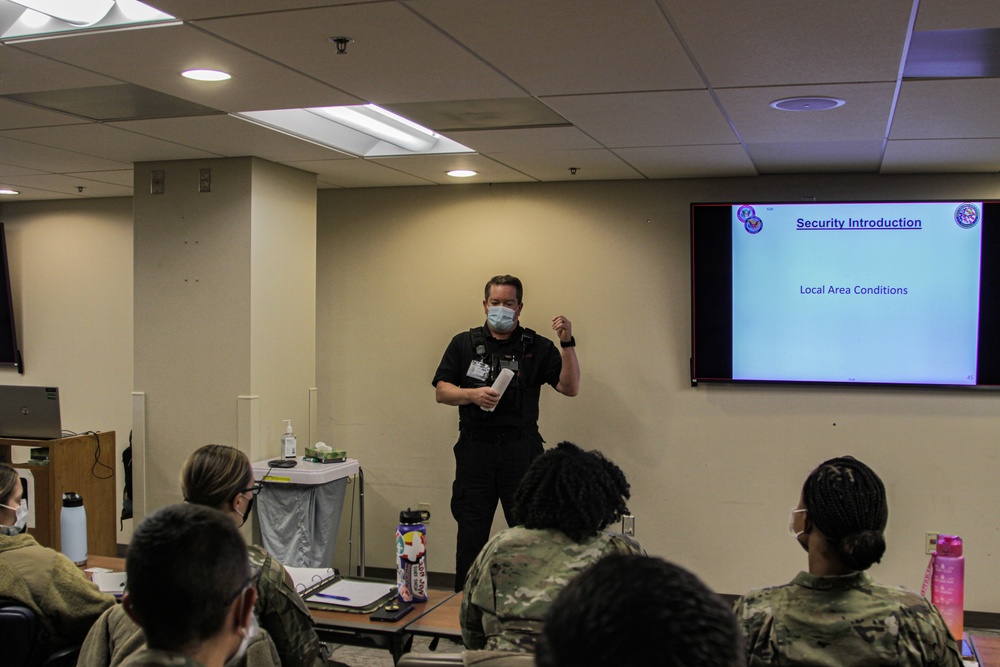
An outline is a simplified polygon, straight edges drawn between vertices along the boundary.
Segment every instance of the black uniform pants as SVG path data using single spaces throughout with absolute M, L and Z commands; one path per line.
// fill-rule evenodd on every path
M 471 565 L 489 538 L 498 500 L 501 504 L 508 526 L 514 525 L 513 504 L 516 489 L 533 459 L 543 452 L 543 441 L 535 426 L 523 429 L 486 429 L 464 428 L 455 446 L 456 472 L 451 502 L 452 513 L 458 525 L 456 557 L 455 591 L 463 591 L 466 575 Z

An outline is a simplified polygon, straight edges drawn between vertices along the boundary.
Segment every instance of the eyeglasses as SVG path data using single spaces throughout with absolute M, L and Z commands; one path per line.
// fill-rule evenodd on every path
M 241 595 L 248 587 L 255 586 L 260 577 L 262 572 L 262 566 L 258 566 L 253 568 L 252 568 L 250 576 L 241 584 L 237 591 L 224 602 L 222 606 L 227 607 L 233 603 L 239 595 Z
M 257 496 L 263 487 L 263 483 L 259 481 L 252 483 L 251 487 L 241 490 L 240 493 L 251 493 L 255 497 Z

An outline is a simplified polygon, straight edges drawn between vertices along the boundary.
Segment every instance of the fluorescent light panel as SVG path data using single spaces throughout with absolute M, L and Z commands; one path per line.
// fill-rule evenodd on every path
M 376 105 L 369 104 L 353 106 L 237 112 L 234 116 L 317 144 L 360 157 L 382 157 L 437 154 L 472 153 L 473 150 Z
M 0 38 L 5 42 L 13 42 L 69 35 L 79 31 L 94 31 L 114 28 L 141 27 L 166 23 L 176 23 L 174 17 L 136 0 L 0 0 L 0 11 L 13 12 L 21 11 L 20 16 Z

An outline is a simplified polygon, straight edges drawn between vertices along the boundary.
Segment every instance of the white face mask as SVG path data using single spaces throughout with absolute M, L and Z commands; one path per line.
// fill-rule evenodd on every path
M 796 539 L 806 531 L 796 531 L 794 525 L 795 527 L 795 515 L 798 513 L 804 513 L 808 511 L 807 509 L 803 509 L 793 508 L 791 511 L 789 523 L 789 532 L 793 534 Z
M 507 333 L 514 329 L 516 311 L 503 306 L 492 306 L 488 308 L 488 321 L 491 329 L 499 334 Z
M 243 637 L 237 650 L 234 654 L 227 662 L 240 661 L 245 655 L 252 640 L 259 632 L 259 625 L 257 621 L 255 613 L 251 613 L 247 628 L 241 630 Z
M 29 512 L 25 502 L 23 499 L 17 508 L 4 505 L 0 505 L 1 507 L 15 511 L 15 523 L 10 526 L 0 526 L 0 533 L 10 535 L 14 535 L 19 534 L 24 531 Z

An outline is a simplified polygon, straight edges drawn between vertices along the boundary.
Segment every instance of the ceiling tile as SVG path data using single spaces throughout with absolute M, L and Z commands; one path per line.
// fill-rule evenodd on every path
M 491 63 L 533 95 L 543 96 L 601 92 L 696 89 L 705 87 L 655 0 L 545 0 L 487 0 L 476 2 L 456 2 L 452 0 L 412 0 L 407 4 L 472 51 Z
M 915 31 L 984 28 L 1000 28 L 1000 14 L 997 10 L 997 5 L 990 1 L 976 0 L 920 0 L 915 26 Z
M 743 147 L 738 144 L 724 145 L 680 146 L 641 148 L 622 148 L 614 150 L 619 156 L 647 178 L 652 179 L 735 177 L 747 177 L 757 175 L 757 171 Z
M 61 193 L 65 195 L 85 197 L 116 197 L 132 195 L 132 188 L 57 174 L 43 174 L 39 175 L 21 176 L 10 177 L 6 179 L 17 189 L 21 190 L 23 195 L 27 194 L 24 189 L 42 190 L 48 192 Z
M 493 153 L 492 158 L 540 181 L 605 180 L 641 179 L 641 174 L 612 152 L 605 149 L 596 150 L 558 150 Z
M 136 133 L 198 148 L 217 155 L 231 157 L 252 155 L 276 162 L 346 158 L 348 155 L 227 115 L 190 118 L 160 119 L 114 123 L 110 125 Z
M 43 146 L 68 148 L 76 152 L 124 163 L 163 160 L 175 160 L 220 157 L 215 154 L 193 147 L 166 141 L 122 130 L 107 124 L 91 123 L 92 124 L 2 131 L 0 136 Z
M 24 167 L 13 165 L 4 164 L 0 163 L 0 179 L 9 176 L 22 175 L 41 174 L 45 172 Z
M 939 139 L 937 140 L 911 140 L 889 141 L 885 151 L 881 172 L 887 174 L 912 173 L 961 172 L 1000 172 L 1000 139 Z
M 604 146 L 609 148 L 698 144 L 721 144 L 734 143 L 737 138 L 707 91 L 663 92 L 548 97 L 543 100 L 579 128 Z
M 73 65 L 51 60 L 23 50 L 18 47 L 0 44 L 0 60 L 2 76 L 0 83 L 0 93 L 5 94 L 108 85 L 119 83 L 117 80 Z
M 132 189 L 134 185 L 133 171 L 129 169 L 127 170 L 93 171 L 73 173 L 66 174 L 66 176 L 116 185 Z
M 209 2 L 202 0 L 142 0 L 147 4 L 171 15 L 184 20 L 272 12 L 276 10 L 276 0 L 213 0 Z M 365 0 L 281 0 L 280 9 L 285 10 L 353 3 Z
M 316 80 L 275 63 L 190 25 L 184 24 L 143 29 L 96 33 L 24 43 L 19 47 L 62 62 L 73 63 L 91 70 L 104 72 L 119 79 L 227 112 L 358 103 L 357 99 Z M 181 77 L 180 72 L 191 68 L 221 69 L 233 75 L 232 80 L 219 82 L 198 82 Z
M 751 2 L 733 2 L 729 0 L 660 0 L 686 40 L 695 60 L 705 73 L 709 85 L 715 88 L 782 85 L 802 83 L 817 83 L 894 81 L 899 71 L 913 0 L 839 0 L 835 2 L 803 2 L 799 0 L 755 0 Z
M 903 81 L 889 139 L 958 138 L 975 138 L 1000 137 L 1000 113 L 995 112 L 996 102 L 1000 95 L 1000 79 L 952 79 L 948 80 L 927 80 Z
M 759 174 L 840 173 L 846 172 L 861 173 L 874 173 L 878 171 L 882 146 L 882 141 L 840 141 L 760 143 L 747 145 L 750 156 Z
M 11 139 L 0 135 L 0 155 L 4 163 L 45 172 L 60 173 L 87 171 L 113 170 L 132 167 L 128 163 L 96 157 L 71 150 L 67 150 Z
M 599 144 L 575 127 L 556 127 L 554 128 L 531 128 L 500 130 L 458 131 L 448 133 L 450 138 L 481 153 L 562 150 L 599 148 Z
M 516 97 L 525 93 L 495 70 L 399 3 L 360 4 L 200 21 L 196 25 L 241 46 L 347 92 L 366 102 L 385 104 L 402 102 Z M 339 55 L 329 38 L 339 35 L 353 38 L 345 54 Z M 276 35 L 295 37 L 277 40 Z M 297 104 L 289 106 L 319 106 Z
M 529 176 L 480 154 L 462 154 L 460 155 L 427 155 L 402 158 L 379 158 L 372 161 L 427 180 L 435 183 L 452 185 L 474 183 L 527 182 L 536 180 Z M 448 170 L 469 169 L 479 172 L 477 176 L 457 179 L 447 175 Z
M 316 174 L 321 182 L 341 188 L 432 185 L 431 181 L 387 167 L 372 161 L 356 158 L 328 160 L 293 161 L 284 163 L 290 166 Z
M 743 141 L 747 143 L 836 141 L 881 140 L 885 135 L 895 87 L 892 83 L 727 89 L 716 91 L 723 107 Z M 824 96 L 844 99 L 846 103 L 842 106 L 822 111 L 785 111 L 772 108 L 769 103 L 782 99 L 802 96 Z
M 89 121 L 74 116 L 44 109 L 0 97 L 0 130 L 9 129 L 84 123 Z

